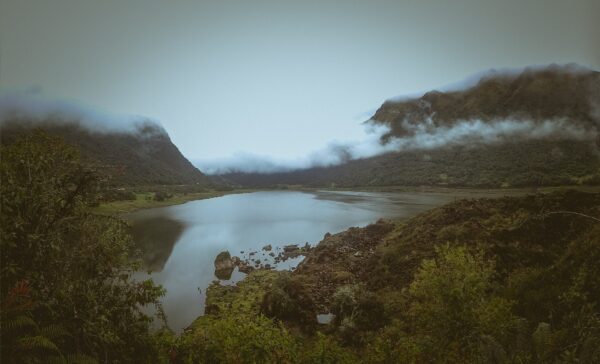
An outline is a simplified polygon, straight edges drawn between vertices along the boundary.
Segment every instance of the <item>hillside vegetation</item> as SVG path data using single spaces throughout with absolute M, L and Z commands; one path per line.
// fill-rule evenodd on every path
M 1 137 L 2 144 L 9 144 L 35 129 L 63 138 L 67 143 L 77 147 L 83 160 L 92 166 L 104 176 L 109 184 L 114 186 L 151 185 L 198 185 L 207 186 L 212 182 L 189 162 L 172 142 L 164 129 L 158 125 L 151 122 L 147 122 L 138 126 L 133 131 L 107 131 L 103 132 L 93 131 L 81 126 L 77 122 L 47 119 L 43 122 L 34 122 L 24 119 L 3 121 Z
M 550 141 L 541 141 L 508 142 L 503 144 L 483 146 L 479 145 L 455 146 L 430 150 L 386 154 L 372 158 L 353 160 L 341 165 L 324 168 L 321 167 L 282 173 L 263 174 L 253 173 L 232 173 L 221 176 L 233 184 L 248 187 L 275 187 L 279 185 L 300 185 L 315 187 L 411 186 L 482 187 L 488 188 L 575 185 L 600 185 L 600 154 L 593 142 L 579 142 L 570 140 Z
M 594 363 L 600 360 L 600 193 L 569 191 L 496 199 L 459 200 L 402 222 L 382 221 L 325 237 L 293 272 L 256 269 L 235 287 L 212 283 L 207 292 L 206 312 L 178 337 L 169 330 L 158 301 L 164 290 L 149 280 L 139 281 L 134 278 L 141 265 L 127 225 L 117 218 L 93 213 L 98 193 L 98 175 L 78 158 L 77 150 L 46 134 L 35 133 L 1 148 L 0 273 L 0 354 L 3 363 L 425 363 Z M 319 325 L 316 314 L 333 313 L 331 322 Z M 157 317 L 146 314 L 143 306 L 155 306 Z M 158 321 L 158 331 L 150 329 L 152 320 Z M 181 229 L 172 226 L 174 235 Z
M 141 268 L 140 254 L 135 249 L 127 224 L 115 217 L 90 213 L 89 207 L 95 204 L 98 193 L 99 176 L 79 159 L 77 150 L 63 143 L 59 138 L 40 133 L 34 133 L 7 146 L 1 145 L 2 164 L 0 170 L 0 304 L 0 358 L 3 363 L 117 363 L 152 362 L 157 358 L 158 353 L 150 327 L 153 317 L 142 312 L 141 307 L 148 305 L 156 307 L 161 313 L 159 299 L 164 290 L 149 280 L 136 280 L 132 275 Z
M 600 73 L 574 65 L 550 65 L 545 67 L 528 68 L 507 73 L 493 72 L 483 76 L 475 85 L 466 89 L 446 92 L 434 91 L 428 92 L 419 98 L 395 101 L 386 101 L 376 112 L 372 118 L 374 122 L 387 125 L 392 129 L 382 138 L 400 137 L 410 135 L 413 130 L 411 126 L 431 120 L 432 127 L 447 126 L 467 120 L 479 120 L 488 121 L 508 119 L 531 120 L 537 122 L 554 119 L 566 119 L 570 123 L 597 132 L 600 95 Z

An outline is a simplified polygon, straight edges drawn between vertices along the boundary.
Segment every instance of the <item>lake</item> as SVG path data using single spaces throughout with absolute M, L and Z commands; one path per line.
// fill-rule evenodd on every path
M 206 289 L 216 277 L 214 273 L 214 260 L 219 253 L 226 250 L 232 255 L 246 260 L 253 251 L 260 260 L 273 263 L 267 252 L 260 249 L 269 243 L 275 252 L 280 251 L 287 244 L 317 244 L 326 233 L 337 233 L 354 226 L 365 226 L 381 218 L 407 218 L 461 196 L 457 193 L 390 193 L 323 191 L 307 192 L 285 191 L 266 191 L 229 195 L 209 199 L 193 201 L 180 205 L 142 210 L 123 216 L 132 223 L 134 239 L 144 253 L 144 259 L 155 282 L 164 286 L 168 290 L 162 301 L 169 325 L 175 332 L 180 332 L 204 311 Z M 275 269 L 291 269 L 301 261 L 302 256 L 277 264 Z M 221 284 L 234 284 L 246 275 L 236 269 L 230 279 L 221 281 Z M 140 272 L 136 278 L 144 278 L 149 275 Z

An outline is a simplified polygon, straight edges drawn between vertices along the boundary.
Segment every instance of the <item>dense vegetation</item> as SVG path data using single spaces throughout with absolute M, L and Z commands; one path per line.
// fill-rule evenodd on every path
M 492 145 L 476 144 L 465 146 L 455 146 L 425 151 L 390 153 L 371 158 L 350 161 L 342 165 L 325 168 L 314 168 L 283 173 L 262 174 L 256 173 L 231 173 L 222 176 L 234 184 L 250 187 L 274 187 L 278 185 L 301 185 L 319 187 L 412 186 L 482 187 L 486 188 L 540 186 L 581 185 L 600 185 L 600 156 L 595 143 L 567 140 L 538 140 L 530 141 L 510 142 Z
M 202 362 L 342 363 L 421 363 L 438 362 L 461 363 L 593 363 L 600 361 L 600 264 L 600 193 L 567 192 L 493 200 L 463 200 L 433 210 L 403 223 L 380 221 L 363 229 L 356 228 L 325 238 L 294 272 L 254 271 L 237 288 L 212 284 L 208 291 L 207 315 L 199 318 L 181 337 L 174 339 L 171 345 L 174 361 L 183 363 Z M 317 312 L 331 312 L 336 315 L 329 325 L 317 325 Z
M 139 309 L 145 305 L 156 305 L 163 291 L 150 280 L 134 281 L 131 275 L 140 268 L 127 225 L 116 218 L 91 214 L 88 207 L 94 204 L 99 180 L 96 174 L 80 162 L 76 151 L 55 138 L 37 132 L 8 146 L 2 146 L 0 233 L 1 238 L 0 299 L 1 356 L 3 363 L 153 362 L 156 357 L 154 338 L 148 331 L 152 318 Z
M 379 221 L 369 226 L 326 236 L 293 273 L 258 269 L 236 286 L 221 286 L 217 281 L 208 290 L 206 313 L 180 335 L 175 335 L 165 326 L 152 332 L 151 317 L 141 310 L 143 306 L 156 306 L 160 317 L 159 298 L 164 291 L 150 281 L 133 280 L 140 256 L 132 242 L 129 228 L 115 217 L 92 213 L 102 181 L 95 172 L 79 160 L 76 150 L 47 135 L 36 133 L 2 147 L 0 236 L 0 298 L 1 360 L 10 363 L 82 362 L 123 363 L 405 363 L 595 363 L 600 359 L 600 193 L 568 191 L 500 199 L 461 200 L 432 210 L 404 222 Z M 330 324 L 318 324 L 317 313 L 333 313 Z

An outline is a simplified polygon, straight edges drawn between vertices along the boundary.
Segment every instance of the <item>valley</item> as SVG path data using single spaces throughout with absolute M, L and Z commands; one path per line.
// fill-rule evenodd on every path
M 509 74 L 489 73 L 465 89 L 428 92 L 417 98 L 387 100 L 365 124 L 382 127 L 374 154 L 355 155 L 351 146 L 340 145 L 338 163 L 266 173 L 231 170 L 215 176 L 202 173 L 181 153 L 160 123 L 140 121 L 125 129 L 97 130 L 75 118 L 53 115 L 28 119 L 13 111 L 1 122 L 2 180 L 2 303 L 3 357 L 31 354 L 37 363 L 51 357 L 64 362 L 263 363 L 514 363 L 597 362 L 600 357 L 600 326 L 598 286 L 600 251 L 600 151 L 598 140 L 599 73 L 570 65 L 549 65 Z

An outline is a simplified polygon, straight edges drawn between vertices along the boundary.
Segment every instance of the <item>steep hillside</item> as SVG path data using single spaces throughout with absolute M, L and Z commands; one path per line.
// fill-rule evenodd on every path
M 116 185 L 192 184 L 208 184 L 210 180 L 189 162 L 172 142 L 164 129 L 155 123 L 147 122 L 137 125 L 133 131 L 108 131 L 104 132 L 92 131 L 81 126 L 76 122 L 60 122 L 49 120 L 33 123 L 24 119 L 16 119 L 2 123 L 1 140 L 3 144 L 12 142 L 21 135 L 37 129 L 62 137 L 68 143 L 77 146 L 83 158 L 93 165 L 109 178 L 109 183 Z
M 446 186 L 478 186 L 482 187 L 593 184 L 600 184 L 600 133 L 600 73 L 573 66 L 552 66 L 542 68 L 529 68 L 519 72 L 486 74 L 473 86 L 464 90 L 447 92 L 431 91 L 418 98 L 384 102 L 368 123 L 388 128 L 381 138 L 381 144 L 397 145 L 397 151 L 365 159 L 352 160 L 338 166 L 313 168 L 283 173 L 262 174 L 256 173 L 230 173 L 222 176 L 232 183 L 247 186 L 271 186 L 281 184 L 298 184 L 316 186 L 332 186 L 435 185 Z
M 482 76 L 477 84 L 465 90 L 447 92 L 431 91 L 416 99 L 387 101 L 379 108 L 372 118 L 375 123 L 387 125 L 391 130 L 383 136 L 384 141 L 394 137 L 404 137 L 414 134 L 414 126 L 427 124 L 427 128 L 435 128 L 455 125 L 463 121 L 480 120 L 488 122 L 496 120 L 513 119 L 541 122 L 546 120 L 565 119 L 572 125 L 576 125 L 591 132 L 597 132 L 600 115 L 600 73 L 572 65 L 561 66 L 557 65 L 550 65 L 543 68 L 526 68 L 519 72 L 491 72 Z

